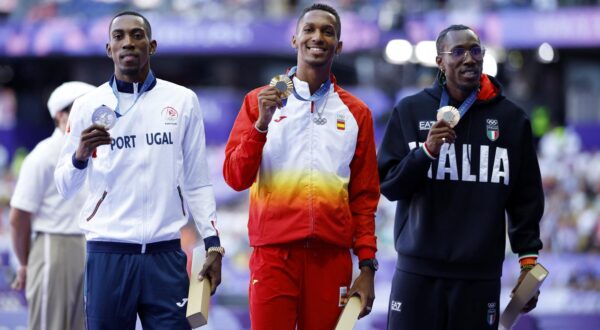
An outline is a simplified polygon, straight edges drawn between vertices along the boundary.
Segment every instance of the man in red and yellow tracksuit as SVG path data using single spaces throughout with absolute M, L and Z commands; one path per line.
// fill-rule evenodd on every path
M 323 5 L 314 5 L 305 9 L 300 17 L 292 44 L 298 53 L 297 67 L 292 68 L 287 75 L 294 83 L 286 100 L 276 87 L 266 86 L 251 91 L 246 96 L 227 143 L 224 176 L 228 184 L 237 191 L 250 188 L 249 237 L 253 251 L 250 262 L 251 278 L 249 288 L 250 309 L 252 329 L 333 329 L 341 311 L 347 295 L 360 295 L 362 302 L 361 318 L 370 312 L 374 297 L 374 273 L 377 268 L 374 216 L 379 198 L 379 188 L 372 118 L 369 108 L 360 100 L 338 86 L 331 72 L 333 57 L 341 51 L 339 16 L 333 8 Z M 358 257 L 361 272 L 351 287 L 352 267 L 350 248 Z

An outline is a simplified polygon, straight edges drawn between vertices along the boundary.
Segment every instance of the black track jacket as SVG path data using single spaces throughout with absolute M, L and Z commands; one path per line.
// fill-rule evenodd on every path
M 513 251 L 519 255 L 536 254 L 543 247 L 539 235 L 539 224 L 544 208 L 544 199 L 538 162 L 532 139 L 530 123 L 523 110 L 503 96 L 500 84 L 492 77 L 483 75 L 481 80 L 482 86 L 478 99 L 455 127 L 457 138 L 454 144 L 444 143 L 437 159 L 432 161 L 420 146 L 425 142 L 430 128 L 435 122 L 442 89 L 437 82 L 432 87 L 405 98 L 394 108 L 378 153 L 378 162 L 382 194 L 392 201 L 398 201 L 394 230 L 395 247 L 398 253 L 397 268 L 407 272 L 436 277 L 466 279 L 496 279 L 501 276 L 505 247 L 506 219 L 508 219 L 508 232 Z

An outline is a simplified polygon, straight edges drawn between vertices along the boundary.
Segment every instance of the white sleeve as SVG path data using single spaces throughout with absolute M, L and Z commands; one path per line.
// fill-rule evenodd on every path
M 216 225 L 217 218 L 216 213 L 216 205 L 213 187 L 211 183 L 206 152 L 205 135 L 201 111 L 197 97 L 192 91 L 189 91 L 190 95 L 190 99 L 192 109 L 188 120 L 186 124 L 182 144 L 184 176 L 184 181 L 183 185 L 188 204 L 189 209 L 201 236 L 205 239 L 211 236 L 218 236 Z
M 47 159 L 43 159 L 42 151 L 36 148 L 24 159 L 19 176 L 10 202 L 10 206 L 33 214 L 37 212 L 44 199 L 44 195 L 53 179 L 52 174 L 53 168 Z
M 85 121 L 82 115 L 82 110 L 81 103 L 76 100 L 73 105 L 70 113 L 69 120 L 67 125 L 66 140 L 62 148 L 56 168 L 54 172 L 54 178 L 58 192 L 65 198 L 69 198 L 75 194 L 81 187 L 85 180 L 87 171 L 90 165 L 89 160 L 86 167 L 81 169 L 74 166 L 73 161 L 74 154 L 78 147 L 80 141 L 81 131 L 84 129 Z

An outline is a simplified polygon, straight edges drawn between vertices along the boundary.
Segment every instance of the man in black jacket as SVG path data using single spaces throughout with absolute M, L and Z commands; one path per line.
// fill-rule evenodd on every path
M 544 199 L 538 162 L 532 140 L 530 122 L 522 110 L 503 96 L 501 87 L 495 79 L 482 73 L 484 50 L 476 33 L 467 26 L 453 25 L 442 31 L 436 42 L 439 76 L 434 86 L 402 100 L 394 109 L 378 154 L 381 191 L 389 200 L 398 201 L 394 234 L 398 256 L 392 287 L 388 317 L 388 329 L 498 329 L 500 279 L 505 248 L 506 214 L 511 247 L 519 256 L 522 271 L 518 283 L 534 265 L 542 245 L 539 235 L 539 222 L 543 213 Z M 537 302 L 537 295 L 524 308 L 524 313 L 533 309 Z

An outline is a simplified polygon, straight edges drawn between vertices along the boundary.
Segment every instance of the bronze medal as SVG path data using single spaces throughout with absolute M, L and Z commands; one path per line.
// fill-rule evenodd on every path
M 460 119 L 460 114 L 457 108 L 456 108 L 452 106 L 445 106 L 437 110 L 437 120 L 443 120 L 445 121 L 453 128 L 457 125 Z

